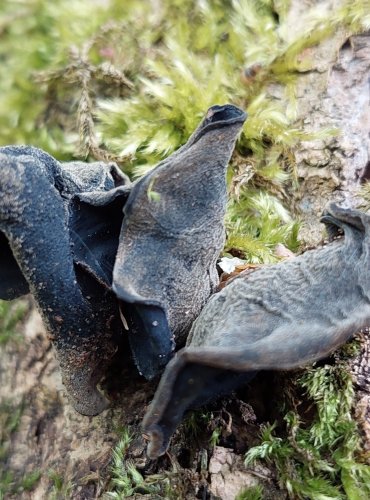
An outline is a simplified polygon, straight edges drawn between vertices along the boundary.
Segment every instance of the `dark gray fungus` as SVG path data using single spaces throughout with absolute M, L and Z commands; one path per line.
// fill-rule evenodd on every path
M 220 292 L 212 296 L 193 325 L 185 348 L 178 352 L 167 366 L 152 403 L 143 423 L 143 432 L 149 436 L 148 456 L 152 458 L 158 457 L 166 451 L 171 436 L 188 408 L 196 406 L 231 390 L 252 376 L 254 371 L 268 369 L 284 370 L 296 368 L 324 357 L 347 341 L 358 330 L 368 325 L 370 320 L 370 219 L 368 215 L 356 210 L 343 208 L 331 203 L 321 218 L 332 237 L 343 231 L 344 238 L 334 240 L 325 247 L 307 252 L 299 256 L 236 278 Z
M 224 218 L 227 200 L 226 169 L 238 135 L 246 118 L 246 114 L 234 105 L 212 106 L 187 143 L 135 184 L 124 207 L 124 215 L 113 275 L 113 289 L 119 299 L 121 312 L 127 323 L 129 339 L 134 358 L 140 372 L 149 379 L 161 372 L 173 354 L 174 347 L 185 343 L 186 337 L 194 320 L 218 285 L 216 261 L 224 245 L 225 237 Z
M 216 260 L 224 242 L 223 220 L 226 204 L 226 168 L 238 134 L 246 118 L 245 112 L 231 105 L 212 107 L 186 144 L 133 185 L 114 164 L 74 162 L 62 164 L 40 149 L 27 146 L 11 146 L 0 148 L 0 298 L 10 300 L 30 291 L 34 296 L 50 334 L 60 365 L 64 384 L 75 410 L 87 415 L 95 415 L 106 407 L 107 401 L 96 386 L 105 372 L 117 347 L 119 337 L 127 327 L 132 352 L 139 371 L 149 379 L 161 371 L 171 356 L 176 342 L 183 343 L 193 321 L 217 285 Z

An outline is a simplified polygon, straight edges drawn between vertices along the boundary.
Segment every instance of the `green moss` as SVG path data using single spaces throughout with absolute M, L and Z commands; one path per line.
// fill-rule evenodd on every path
M 182 430 L 184 434 L 188 437 L 189 442 L 194 442 L 198 441 L 200 437 L 204 436 L 204 430 L 207 425 L 213 418 L 213 414 L 202 409 L 197 409 L 188 414 L 185 418 L 182 424 Z
M 242 492 L 237 495 L 235 499 L 236 500 L 262 500 L 264 499 L 262 486 L 258 485 L 258 486 L 251 487 L 246 489 Z
M 71 494 L 73 487 L 73 483 L 70 481 L 66 481 L 62 473 L 51 468 L 48 472 L 48 477 L 51 483 L 51 489 L 48 498 L 51 500 L 63 500 L 67 498 L 71 498 Z
M 294 410 L 285 413 L 285 438 L 281 430 L 277 433 L 274 425 L 267 425 L 262 432 L 262 443 L 248 451 L 246 457 L 246 465 L 250 464 L 257 460 L 265 460 L 276 467 L 281 486 L 286 489 L 291 498 L 312 499 L 364 499 L 370 496 L 370 467 L 362 461 L 359 430 L 352 414 L 354 403 L 354 391 L 352 379 L 347 366 L 343 361 L 332 365 L 327 364 L 323 366 L 308 369 L 296 382 L 297 387 L 305 391 L 304 398 L 313 404 L 316 409 L 314 419 L 308 419 Z
M 225 251 L 239 250 L 251 263 L 262 263 L 275 262 L 279 259 L 275 256 L 275 248 L 278 243 L 283 244 L 292 251 L 296 251 L 299 245 L 298 238 L 298 232 L 299 226 L 298 222 L 293 220 L 289 213 L 275 197 L 265 192 L 249 189 L 248 193 L 244 193 L 237 199 L 230 199 L 226 222 L 228 231 Z
M 346 35 L 370 29 L 369 0 L 343 0 L 337 9 L 328 11 L 319 6 L 304 12 L 299 20 L 302 28 L 293 33 L 287 17 L 289 0 L 162 0 L 154 10 L 150 1 L 126 0 L 89 1 L 3 0 L 0 7 L 0 56 L 2 71 L 0 82 L 0 144 L 28 143 L 45 149 L 61 160 L 73 157 L 116 159 L 125 171 L 134 176 L 141 175 L 185 142 L 208 107 L 216 103 L 231 102 L 247 110 L 249 114 L 229 169 L 230 199 L 227 216 L 227 242 L 225 251 L 240 253 L 251 262 L 275 262 L 275 245 L 281 243 L 293 251 L 297 249 L 298 224 L 286 209 L 286 192 L 296 184 L 293 148 L 300 140 L 327 137 L 336 132 L 329 129 L 318 131 L 313 137 L 303 133 L 296 121 L 296 83 L 298 75 L 312 67 L 306 48 L 319 43 L 336 30 L 345 29 Z M 367 498 L 368 468 L 358 458 L 359 439 L 356 426 L 351 417 L 353 389 L 343 366 L 329 366 L 307 371 L 299 383 L 317 408 L 314 423 L 303 425 L 297 412 L 288 412 L 285 417 L 286 437 L 270 426 L 265 429 L 261 445 L 249 451 L 248 461 L 258 458 L 274 461 L 281 483 L 292 496 L 303 498 Z M 166 477 L 159 489 L 159 478 L 144 478 L 124 457 L 131 437 L 126 433 L 114 449 L 110 497 L 121 498 L 129 491 L 149 491 L 153 497 L 167 488 L 170 480 Z M 14 329 L 22 314 L 4 302 L 0 302 L 0 345 L 14 337 Z M 71 489 L 58 474 L 51 473 L 54 496 L 61 496 Z M 16 411 L 5 424 L 6 436 L 0 443 L 0 453 L 6 454 L 7 442 L 18 417 Z M 281 100 L 269 97 L 270 84 L 280 87 Z M 0 482 L 8 488 L 13 479 L 10 473 L 3 473 Z M 147 195 L 155 202 L 155 186 L 151 186 Z M 200 426 L 193 422 L 194 434 Z M 184 424 L 191 430 L 192 422 Z
M 280 244 L 294 239 L 295 229 L 276 217 L 272 241 L 257 227 L 247 228 L 235 204 L 241 194 L 241 203 L 257 191 L 276 197 L 275 208 L 280 205 L 284 191 L 294 180 L 293 146 L 300 140 L 309 138 L 295 123 L 296 114 L 295 83 L 299 73 L 311 67 L 304 49 L 316 44 L 342 26 L 349 33 L 365 29 L 370 23 L 365 0 L 354 2 L 344 0 L 336 11 L 314 8 L 306 10 L 299 21 L 302 28 L 293 33 L 288 18 L 289 0 L 201 0 L 162 1 L 158 8 L 151 10 L 152 3 L 112 0 L 98 4 L 82 0 L 47 2 L 43 0 L 18 0 L 15 14 L 13 0 L 4 0 L 0 9 L 0 55 L 4 76 L 0 83 L 0 123 L 3 143 L 26 142 L 43 148 L 62 159 L 77 155 L 119 160 L 123 168 L 134 175 L 142 174 L 185 142 L 208 107 L 214 103 L 232 102 L 246 109 L 249 114 L 232 163 L 234 189 L 231 193 L 228 248 L 234 246 L 253 261 L 273 260 L 272 246 L 280 237 Z M 281 85 L 281 101 L 267 96 L 270 83 Z M 333 130 L 321 130 L 315 135 L 322 137 L 332 134 Z
M 7 495 L 18 495 L 23 492 L 32 490 L 40 479 L 41 475 L 41 471 L 37 470 L 32 471 L 26 474 L 21 478 L 16 478 L 15 472 L 9 469 L 8 464 L 9 452 L 12 440 L 18 428 L 25 405 L 23 401 L 19 403 L 9 400 L 2 400 L 0 404 L 0 498 L 6 498 Z
M 20 484 L 20 489 L 24 491 L 31 491 L 36 485 L 40 479 L 41 477 L 41 471 L 37 469 L 29 473 L 24 476 L 23 477 Z
M 0 348 L 5 345 L 10 341 L 18 341 L 22 338 L 17 332 L 17 327 L 19 323 L 24 317 L 27 310 L 27 306 L 24 302 L 20 301 L 16 301 L 8 302 L 0 300 Z
M 285 16 L 288 2 L 256 2 L 246 1 L 204 3 L 182 2 L 182 15 L 171 20 L 169 4 L 165 1 L 159 29 L 168 28 L 157 37 L 160 41 L 150 52 L 150 57 L 144 59 L 142 76 L 137 80 L 134 92 L 126 98 L 102 99 L 97 100 L 98 133 L 107 148 L 122 157 L 122 166 L 136 176 L 141 175 L 163 158 L 184 143 L 205 111 L 211 104 L 230 101 L 248 110 L 249 117 L 245 125 L 232 163 L 233 175 L 233 187 L 228 214 L 228 237 L 226 251 L 236 250 L 253 262 L 275 261 L 274 248 L 277 243 L 282 243 L 294 250 L 297 246 L 298 224 L 278 217 L 283 210 L 281 199 L 287 187 L 294 182 L 294 169 L 292 149 L 301 139 L 311 139 L 296 126 L 295 99 L 294 85 L 299 71 L 305 71 L 299 56 L 304 49 L 317 43 L 333 32 L 334 27 L 344 23 L 343 16 L 324 17 L 311 10 L 302 24 L 305 29 L 292 38 Z M 264 202 L 274 197 L 273 210 L 261 205 L 266 215 L 274 213 L 269 222 L 261 226 L 256 217 L 243 217 L 248 208 L 243 206 L 244 201 L 251 200 L 256 192 L 262 196 L 266 194 Z M 267 96 L 267 87 L 273 82 L 280 84 L 287 100 L 278 101 Z M 241 77 L 244 70 L 251 67 L 260 67 L 255 79 L 246 84 Z M 332 135 L 335 131 L 327 129 L 316 133 L 316 139 Z
M 5 498 L 5 494 L 9 493 L 13 488 L 14 484 L 14 480 L 13 473 L 9 471 L 3 470 L 0 469 L 0 500 L 6 499 Z
M 5 497 L 6 494 L 17 490 L 17 486 L 13 472 L 8 469 L 7 464 L 8 455 L 12 437 L 18 428 L 24 407 L 23 402 L 18 403 L 8 400 L 1 400 L 0 405 L 0 498 Z
M 189 482 L 189 477 L 186 473 L 182 474 L 175 461 L 171 471 L 164 471 L 160 473 L 143 476 L 136 467 L 134 460 L 127 458 L 129 447 L 133 439 L 138 437 L 132 434 L 129 428 L 123 428 L 120 432 L 120 439 L 112 451 L 112 461 L 110 470 L 111 474 L 111 479 L 107 489 L 102 498 L 120 500 L 128 497 L 146 495 L 155 500 L 160 500 L 163 498 L 170 500 L 175 500 L 182 497 L 182 492 L 188 494 Z
M 62 123 L 55 120 L 55 112 L 48 105 L 57 96 L 49 94 L 47 86 L 38 82 L 36 75 L 42 70 L 55 68 L 67 64 L 72 47 L 81 45 L 90 37 L 94 35 L 101 25 L 115 17 L 124 15 L 133 2 L 110 1 L 106 4 L 79 0 L 72 0 L 67 4 L 61 0 L 57 0 L 52 4 L 44 0 L 3 0 L 0 7 L 0 30 L 1 34 L 0 55 L 3 70 L 0 86 L 0 108 L 1 144 L 29 143 L 43 148 L 61 158 L 71 156 L 74 150 L 74 133 L 67 124 L 66 120 Z M 70 101 L 71 93 L 66 89 L 60 88 L 57 95 L 58 104 L 63 108 L 62 100 L 71 102 L 71 113 L 77 113 L 77 106 Z M 66 117 L 61 108 L 62 116 Z
M 216 427 L 213 431 L 210 438 L 209 442 L 211 447 L 213 447 L 217 446 L 220 440 L 220 435 L 221 437 L 222 430 L 220 427 Z
M 119 500 L 136 494 L 151 495 L 151 498 L 170 498 L 170 486 L 169 479 L 163 475 L 152 475 L 144 478 L 135 466 L 134 462 L 126 457 L 129 446 L 132 441 L 133 437 L 129 429 L 125 428 L 121 430 L 121 436 L 118 442 L 112 451 L 111 479 L 109 487 L 104 496 L 107 499 L 115 499 Z
M 0 404 L 0 460 L 4 460 L 7 455 L 7 451 L 9 444 L 11 436 L 17 430 L 23 411 L 24 407 L 23 403 L 18 404 L 13 402 L 9 400 L 2 400 Z

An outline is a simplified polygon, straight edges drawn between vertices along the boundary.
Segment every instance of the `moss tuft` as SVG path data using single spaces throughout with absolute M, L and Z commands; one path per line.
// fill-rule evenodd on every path
M 20 301 L 16 301 L 8 302 L 0 300 L 0 348 L 5 345 L 10 341 L 18 341 L 22 338 L 17 332 L 17 327 L 19 323 L 24 317 L 27 311 L 27 306 L 24 302 Z
M 286 489 L 291 498 L 310 499 L 364 499 L 370 496 L 370 466 L 365 463 L 361 454 L 359 429 L 352 415 L 354 404 L 354 391 L 352 379 L 347 366 L 343 361 L 332 365 L 327 364 L 306 370 L 296 381 L 297 388 L 304 390 L 304 398 L 309 400 L 315 409 L 314 419 L 307 419 L 296 410 L 290 411 L 284 415 L 285 427 L 285 438 L 280 430 L 277 435 L 274 425 L 268 425 L 262 430 L 261 444 L 250 449 L 245 456 L 247 466 L 257 460 L 264 460 L 275 465 L 281 486 Z
M 16 403 L 10 400 L 1 400 L 0 405 L 0 499 L 5 497 L 6 494 L 15 492 L 18 487 L 13 472 L 8 469 L 7 462 L 12 438 L 18 427 L 23 413 L 24 403 Z
M 246 489 L 240 493 L 236 496 L 235 500 L 264 500 L 263 487 L 259 485 L 256 486 L 250 487 Z

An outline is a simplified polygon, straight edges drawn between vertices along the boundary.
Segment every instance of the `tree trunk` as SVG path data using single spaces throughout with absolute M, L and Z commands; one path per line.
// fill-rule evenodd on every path
M 338 33 L 329 40 L 321 44 L 319 48 L 313 49 L 309 56 L 315 63 L 309 72 L 300 76 L 298 84 L 298 111 L 306 132 L 316 131 L 324 127 L 334 127 L 339 133 L 330 139 L 302 142 L 299 146 L 295 155 L 299 184 L 299 188 L 294 194 L 295 208 L 304 221 L 303 239 L 312 244 L 318 244 L 322 237 L 322 226 L 317 222 L 327 202 L 336 201 L 349 206 L 354 206 L 358 201 L 357 196 L 362 180 L 368 180 L 370 173 L 370 82 L 369 78 L 370 66 L 370 33 L 349 37 L 342 33 Z
M 254 410 L 243 399 L 233 398 L 212 405 L 208 410 L 213 413 L 214 423 L 208 426 L 207 436 L 197 434 L 190 445 L 184 447 L 184 432 L 189 440 L 191 425 L 181 428 L 174 438 L 170 456 L 164 457 L 155 465 L 148 463 L 144 451 L 145 444 L 140 435 L 139 425 L 157 384 L 146 382 L 131 370 L 120 367 L 119 357 L 110 377 L 104 384 L 113 400 L 112 407 L 95 418 L 81 416 L 72 409 L 65 397 L 56 361 L 37 311 L 32 305 L 22 327 L 22 341 L 8 343 L 1 351 L 0 386 L 0 420 L 8 430 L 6 436 L 7 457 L 6 470 L 13 474 L 14 492 L 5 498 L 39 499 L 52 497 L 82 499 L 99 498 L 108 487 L 112 448 L 118 440 L 120 427 L 129 426 L 135 436 L 130 448 L 130 454 L 139 470 L 148 474 L 160 472 L 165 480 L 170 474 L 171 486 L 178 498 L 205 498 L 205 490 L 222 499 L 234 498 L 237 491 L 243 487 L 255 484 L 257 477 L 271 479 L 274 473 L 267 469 L 256 469 L 252 475 L 245 471 L 241 458 L 248 445 L 258 442 L 258 430 L 255 414 L 262 420 L 269 418 L 258 399 L 270 381 L 262 377 L 247 394 Z M 325 204 L 333 200 L 355 206 L 362 179 L 370 179 L 370 33 L 349 37 L 343 32 L 338 32 L 317 47 L 306 50 L 302 56 L 313 61 L 310 70 L 300 74 L 298 81 L 298 123 L 307 131 L 314 131 L 327 126 L 338 128 L 339 134 L 328 139 L 303 142 L 296 148 L 295 155 L 299 185 L 292 195 L 292 207 L 303 221 L 302 239 L 309 245 L 316 245 L 322 240 L 322 227 L 318 221 Z M 362 350 L 352 365 L 359 386 L 357 416 L 364 431 L 364 449 L 370 449 L 370 389 L 366 378 L 370 348 L 367 335 L 361 336 Z M 230 446 L 214 448 L 208 464 L 206 450 L 213 424 L 214 431 L 225 424 L 224 440 Z M 306 4 L 298 0 L 293 0 L 290 12 L 293 26 Z M 30 492 L 26 491 L 25 481 L 37 468 L 43 473 Z M 285 498 L 286 494 L 271 486 L 266 498 Z M 271 94 L 280 99 L 280 89 L 271 87 Z M 13 426 L 9 422 L 16 417 L 20 407 L 19 422 Z M 147 498 L 156 498 L 152 493 Z

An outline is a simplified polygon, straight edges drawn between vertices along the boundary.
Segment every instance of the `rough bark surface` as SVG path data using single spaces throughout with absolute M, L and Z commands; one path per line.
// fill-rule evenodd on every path
M 319 130 L 325 127 L 334 127 L 339 133 L 330 139 L 301 142 L 295 154 L 299 187 L 294 194 L 294 203 L 296 210 L 304 222 L 302 237 L 307 243 L 315 245 L 319 243 L 322 237 L 322 226 L 318 223 L 318 219 L 328 201 L 337 201 L 346 206 L 355 206 L 357 202 L 356 198 L 362 179 L 368 179 L 370 174 L 370 85 L 369 81 L 370 61 L 370 33 L 350 37 L 346 37 L 345 33 L 338 33 L 329 40 L 321 44 L 319 48 L 308 51 L 307 57 L 314 62 L 310 71 L 300 76 L 298 83 L 298 107 L 300 119 L 303 123 L 303 129 L 309 132 Z
M 354 207 L 359 204 L 358 194 L 363 182 L 370 180 L 370 32 L 349 37 L 342 31 L 334 34 L 331 38 L 305 54 L 312 62 L 311 70 L 299 76 L 297 93 L 298 101 L 298 113 L 304 130 L 309 132 L 319 130 L 324 127 L 334 127 L 338 132 L 334 137 L 324 140 L 302 142 L 296 150 L 295 157 L 299 187 L 293 194 L 292 206 L 303 222 L 301 237 L 310 247 L 319 244 L 323 236 L 323 227 L 318 221 L 321 214 L 328 201 L 336 201 L 345 206 Z M 361 350 L 352 363 L 351 369 L 357 389 L 356 396 L 357 401 L 355 413 L 363 433 L 363 444 L 365 453 L 370 449 L 370 396 L 369 375 L 370 349 L 369 330 L 359 333 Z M 305 3 L 293 2 L 294 8 L 289 14 L 297 16 Z
M 62 476 L 65 488 L 60 498 L 88 499 L 101 497 L 107 486 L 112 447 L 118 439 L 117 429 L 127 424 L 139 435 L 138 428 L 146 407 L 153 395 L 156 384 L 146 382 L 135 374 L 135 369 L 125 369 L 123 362 L 117 359 L 117 366 L 106 386 L 109 394 L 115 400 L 112 408 L 93 418 L 80 416 L 72 409 L 64 395 L 56 361 L 38 313 L 32 307 L 23 328 L 24 339 L 19 343 L 11 343 L 1 349 L 0 384 L 0 401 L 23 404 L 24 409 L 17 430 L 11 434 L 6 468 L 14 473 L 16 479 L 37 468 L 44 472 L 32 492 L 18 492 L 13 498 L 38 499 L 47 498 L 55 492 L 55 486 L 46 471 L 54 470 Z M 299 188 L 294 194 L 293 206 L 304 222 L 302 236 L 309 245 L 316 245 L 322 238 L 322 227 L 316 220 L 329 199 L 352 205 L 356 205 L 356 195 L 362 179 L 370 179 L 370 107 L 369 103 L 370 33 L 348 38 L 344 32 L 336 34 L 317 48 L 310 49 L 303 55 L 312 61 L 312 68 L 299 76 L 298 105 L 299 115 L 305 129 L 309 131 L 329 126 L 338 127 L 340 134 L 324 141 L 303 142 L 295 151 Z M 260 421 L 273 420 L 271 395 L 261 404 L 261 394 L 271 387 L 271 374 L 267 374 L 243 393 L 243 399 L 250 402 L 254 412 L 244 402 L 237 398 L 217 403 L 211 408 L 215 416 L 214 429 L 221 420 L 226 431 L 224 441 L 229 446 L 215 448 L 209 460 L 205 460 L 203 451 L 207 446 L 212 427 L 196 439 L 196 445 L 185 448 L 181 429 L 176 433 L 170 455 L 161 459 L 155 467 L 149 464 L 144 453 L 144 441 L 139 437 L 131 445 L 130 454 L 139 469 L 146 472 L 177 471 L 177 478 L 173 483 L 179 498 L 206 498 L 205 490 L 214 498 L 234 498 L 236 490 L 254 483 L 256 477 L 263 480 L 272 491 L 271 498 L 284 498 L 284 494 L 275 490 L 273 472 L 264 470 L 246 471 L 241 459 L 248 446 L 256 442 Z M 368 337 L 365 333 L 362 338 L 362 351 L 352 366 L 359 390 L 358 397 L 357 416 L 364 432 L 364 448 L 370 449 L 370 427 L 369 346 Z M 291 17 L 295 18 L 306 4 L 297 0 L 292 2 Z M 272 89 L 272 93 L 279 95 L 278 89 Z
M 135 420 L 137 403 L 140 408 L 145 407 L 145 382 L 142 390 L 125 398 L 125 410 L 123 415 L 113 409 L 107 410 L 98 417 L 85 417 L 74 411 L 65 396 L 57 363 L 40 316 L 33 306 L 23 328 L 24 339 L 21 343 L 9 344 L 3 352 L 0 373 L 1 401 L 11 401 L 13 405 L 22 405 L 24 409 L 16 433 L 12 433 L 7 468 L 14 473 L 16 481 L 35 469 L 39 469 L 45 472 L 32 493 L 22 492 L 22 498 L 47 498 L 53 490 L 53 483 L 49 478 L 47 471 L 53 470 L 62 477 L 66 489 L 69 482 L 73 482 L 71 498 L 92 498 L 99 493 L 99 488 L 105 485 L 98 483 L 110 460 L 112 446 L 117 440 L 116 427 L 127 423 L 124 415 Z

